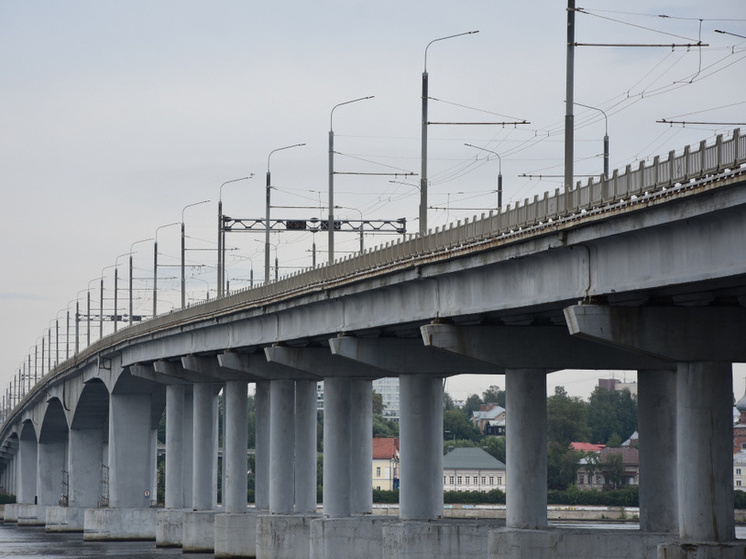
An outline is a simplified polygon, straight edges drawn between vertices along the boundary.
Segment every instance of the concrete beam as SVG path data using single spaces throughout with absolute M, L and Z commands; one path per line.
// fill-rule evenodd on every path
M 420 327 L 425 346 L 426 345 L 508 369 L 543 369 L 550 370 L 573 369 L 635 369 L 666 368 L 667 363 L 662 360 L 572 337 L 565 326 L 503 326 L 495 325 L 461 326 L 446 324 L 431 324 Z
M 174 384 L 187 384 L 188 382 L 173 376 L 160 373 L 155 371 L 153 363 L 147 364 L 138 364 L 140 363 L 127 366 L 131 375 L 135 377 L 165 385 Z
M 445 376 L 468 373 L 477 374 L 498 374 L 504 372 L 500 368 L 485 363 L 435 350 L 424 346 L 420 339 L 412 338 L 359 338 L 351 336 L 343 336 L 330 339 L 331 353 L 397 374 L 431 374 Z
M 176 361 L 159 360 L 154 362 L 153 365 L 155 372 L 174 382 L 174 380 L 180 381 L 180 383 L 193 384 L 209 382 L 213 382 L 211 379 L 207 379 L 203 376 L 193 372 L 184 369 L 180 362 Z
M 218 361 L 221 367 L 234 370 L 251 376 L 257 381 L 261 381 L 285 379 L 299 379 L 318 380 L 317 376 L 283 366 L 276 363 L 269 363 L 266 358 L 264 352 L 250 353 L 241 353 L 233 351 L 228 351 L 218 355 Z
M 347 359 L 343 359 L 332 354 L 328 348 L 318 347 L 308 347 L 302 348 L 279 346 L 265 347 L 265 354 L 268 362 L 303 371 L 318 377 L 357 377 L 369 379 L 374 379 L 388 376 L 387 372 L 363 363 L 352 363 Z
M 221 367 L 218 360 L 215 356 L 210 357 L 204 356 L 189 355 L 181 357 L 181 363 L 185 371 L 191 371 L 210 378 L 209 382 L 223 382 L 227 381 L 240 380 L 244 381 L 248 380 L 246 375 L 235 370 Z
M 746 345 L 744 341 L 743 326 L 746 322 L 746 309 L 739 307 L 617 307 L 594 305 L 576 305 L 563 309 L 570 333 L 577 337 L 676 362 L 746 362 Z

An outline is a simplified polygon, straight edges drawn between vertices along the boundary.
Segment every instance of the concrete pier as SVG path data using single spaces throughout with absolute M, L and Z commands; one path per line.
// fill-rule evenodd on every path
M 45 528 L 46 532 L 84 532 L 85 509 L 80 507 L 69 507 L 51 506 L 46 508 L 46 513 Z

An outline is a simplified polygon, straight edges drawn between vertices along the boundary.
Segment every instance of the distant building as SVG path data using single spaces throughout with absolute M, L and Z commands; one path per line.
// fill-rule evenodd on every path
M 598 453 L 607 445 L 601 444 L 596 444 L 584 442 L 571 442 L 570 447 L 574 450 L 581 451 L 586 453 L 591 452 Z
M 399 438 L 392 438 L 374 437 L 372 442 L 373 448 L 373 461 L 372 465 L 373 471 L 373 489 L 384 490 L 394 490 L 399 488 Z
M 739 416 L 733 428 L 733 450 L 734 454 L 739 453 L 742 451 L 746 451 L 746 393 L 735 405 L 735 410 L 739 415 Z
M 506 468 L 504 464 L 480 448 L 456 448 L 443 457 L 443 477 L 444 491 L 469 491 L 486 492 L 496 489 L 506 491 Z
M 616 391 L 629 390 L 631 395 L 638 395 L 638 386 L 636 382 L 629 383 L 623 382 L 618 379 L 612 379 L 598 379 L 598 386 L 606 390 L 611 391 Z
M 491 403 L 481 405 L 480 410 L 472 412 L 472 422 L 484 435 L 505 436 L 505 409 L 497 404 Z
M 399 381 L 398 377 L 389 377 L 378 379 L 373 381 L 373 390 L 382 396 L 383 406 L 383 416 L 388 419 L 398 421 L 400 412 L 399 397 Z
M 628 440 L 627 445 L 617 448 L 604 447 L 598 453 L 598 460 L 595 465 L 590 458 L 582 458 L 576 474 L 576 486 L 582 490 L 596 489 L 601 490 L 608 490 L 613 488 L 612 474 L 606 465 L 609 461 L 609 456 L 616 454 L 621 454 L 624 469 L 622 478 L 619 482 L 620 487 L 639 485 L 639 450 Z
M 733 480 L 735 490 L 746 491 L 746 451 L 740 451 L 734 454 L 733 461 Z

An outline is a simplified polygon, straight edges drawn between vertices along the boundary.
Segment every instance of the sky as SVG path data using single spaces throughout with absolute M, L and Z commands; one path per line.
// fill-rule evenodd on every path
M 127 313 L 129 254 L 133 254 L 135 314 L 152 314 L 153 236 L 159 236 L 159 313 L 179 307 L 179 222 L 185 223 L 190 304 L 216 295 L 217 202 L 222 199 L 224 214 L 238 218 L 264 218 L 266 172 L 271 169 L 272 219 L 325 218 L 328 212 L 328 132 L 333 125 L 335 138 L 335 216 L 339 219 L 393 220 L 405 217 L 409 232 L 418 231 L 421 95 L 425 48 L 432 40 L 475 30 L 480 32 L 436 42 L 428 48 L 429 121 L 494 124 L 429 126 L 428 226 L 432 228 L 494 209 L 497 173 L 503 173 L 504 205 L 562 187 L 567 5 L 558 0 L 508 1 L 277 0 L 272 2 L 172 0 L 0 0 L 0 268 L 0 388 L 23 367 L 60 320 L 61 355 L 64 359 L 66 312 L 84 311 L 89 290 L 97 308 L 99 278 L 104 277 L 105 308 L 113 312 L 113 275 L 119 275 L 119 313 Z M 709 47 L 577 47 L 575 55 L 575 102 L 575 122 L 575 172 L 577 181 L 602 172 L 602 137 L 608 128 L 611 170 L 726 134 L 746 120 L 746 39 L 729 34 L 746 36 L 746 4 L 741 0 L 628 1 L 623 4 L 592 0 L 576 16 L 577 43 L 682 44 L 706 43 Z M 227 278 L 233 291 L 264 277 L 263 234 L 248 232 L 228 234 Z M 271 235 L 280 276 L 312 266 L 315 242 L 317 262 L 327 261 L 326 236 L 302 232 Z M 570 394 L 586 398 L 601 377 L 635 378 L 631 372 L 586 371 L 549 374 L 549 393 L 562 384 Z M 449 379 L 447 390 L 458 399 L 505 381 L 499 376 Z M 349 255 L 360 246 L 357 234 L 340 232 L 335 238 L 337 256 Z M 395 240 L 394 236 L 365 234 L 365 248 Z M 741 397 L 746 368 L 735 366 L 734 390 Z M 336 108 L 339 103 L 369 96 L 375 97 Z

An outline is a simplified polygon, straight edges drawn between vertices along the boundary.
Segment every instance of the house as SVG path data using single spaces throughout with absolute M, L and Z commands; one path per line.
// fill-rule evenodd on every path
M 372 464 L 373 474 L 372 478 L 373 484 L 373 489 L 384 490 L 394 490 L 399 488 L 399 438 L 394 438 L 374 437 L 372 443 L 373 447 Z
M 735 490 L 746 491 L 746 451 L 740 451 L 735 453 L 733 459 L 733 482 Z
M 639 451 L 637 447 L 629 444 L 618 448 L 605 447 L 598 451 L 596 461 L 589 457 L 581 459 L 576 475 L 576 486 L 582 490 L 608 490 L 614 488 L 615 482 L 615 474 L 609 465 L 611 455 L 620 455 L 622 468 L 619 479 L 616 483 L 621 487 L 639 485 Z
M 472 422 L 484 435 L 505 436 L 505 409 L 497 404 L 492 403 L 481 405 L 480 410 L 472 412 Z
M 443 477 L 444 491 L 471 491 L 486 492 L 496 489 L 506 491 L 506 468 L 504 464 L 480 448 L 456 448 L 443 457 Z

